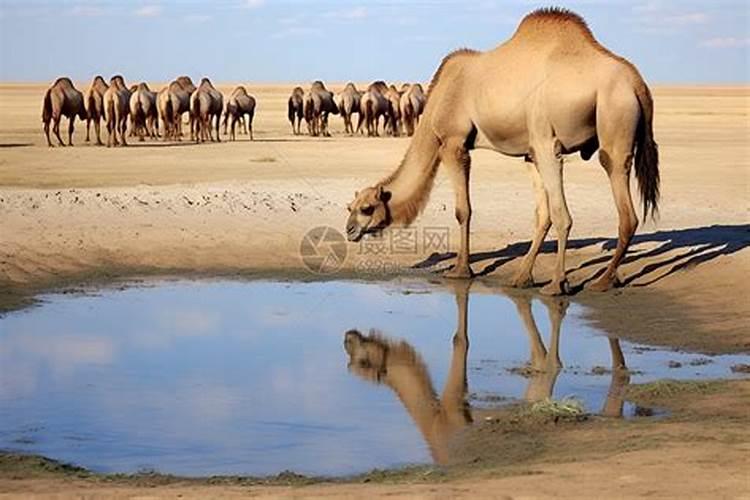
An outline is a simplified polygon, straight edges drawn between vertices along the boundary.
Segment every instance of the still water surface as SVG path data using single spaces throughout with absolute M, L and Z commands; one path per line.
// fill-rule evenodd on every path
M 474 418 L 476 411 L 520 400 L 577 397 L 590 412 L 629 417 L 638 410 L 622 398 L 625 385 L 668 377 L 689 379 L 731 376 L 729 365 L 748 362 L 748 356 L 711 357 L 664 351 L 611 340 L 582 320 L 583 309 L 574 303 L 483 293 L 468 293 L 458 285 L 448 288 L 428 285 L 345 282 L 310 283 L 210 281 L 168 281 L 119 290 L 104 290 L 92 295 L 54 294 L 42 296 L 42 305 L 0 316 L 0 449 L 36 453 L 104 472 L 131 472 L 149 470 L 188 475 L 240 474 L 267 475 L 289 470 L 307 474 L 347 475 L 375 468 L 447 461 L 449 441 Z M 617 369 L 624 361 L 631 374 Z

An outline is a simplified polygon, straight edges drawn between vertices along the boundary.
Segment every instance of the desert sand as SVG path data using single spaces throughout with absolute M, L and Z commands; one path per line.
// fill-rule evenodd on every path
M 293 136 L 286 118 L 286 98 L 294 84 L 246 85 L 258 101 L 252 142 L 243 134 L 238 141 L 206 144 L 131 141 L 131 147 L 109 149 L 85 144 L 85 124 L 77 123 L 73 148 L 46 148 L 40 120 L 42 95 L 47 84 L 0 84 L 0 289 L 9 293 L 32 293 L 62 284 L 105 277 L 184 273 L 233 274 L 273 273 L 315 279 L 300 256 L 300 241 L 309 230 L 322 225 L 343 231 L 347 205 L 355 191 L 382 178 L 398 165 L 410 139 L 346 137 L 340 117 L 331 117 L 332 138 Z M 642 222 L 634 245 L 620 272 L 625 288 L 595 297 L 583 290 L 578 297 L 617 306 L 617 301 L 658 293 L 686 315 L 701 334 L 698 338 L 681 338 L 679 326 L 662 335 L 653 331 L 646 341 L 713 352 L 749 351 L 747 331 L 750 224 L 748 217 L 750 164 L 750 87 L 655 87 L 655 137 L 660 146 L 662 185 L 660 218 Z M 502 285 L 509 283 L 532 232 L 533 196 L 524 161 L 477 150 L 473 155 L 472 192 L 474 211 L 472 230 L 472 267 L 487 283 Z M 618 227 L 607 176 L 595 158 L 587 162 L 574 155 L 565 162 L 566 192 L 573 219 L 568 265 L 571 285 L 585 285 L 607 262 Z M 350 243 L 338 276 L 380 278 L 420 272 L 429 275 L 453 263 L 444 246 L 427 244 L 426 234 L 448 230 L 451 252 L 458 234 L 453 215 L 453 194 L 447 178 L 440 173 L 429 204 L 408 234 L 417 248 L 398 247 L 390 234 L 384 248 Z M 690 457 L 680 477 L 662 476 L 656 494 L 688 478 L 709 481 L 716 472 L 696 464 L 719 457 L 727 480 L 742 469 L 737 450 L 697 446 L 685 441 L 675 445 L 675 457 Z M 558 479 L 569 485 L 606 476 L 613 462 L 626 464 L 658 459 L 654 457 L 614 457 L 557 470 Z M 488 493 L 506 485 L 510 491 L 533 493 L 534 476 L 450 483 L 452 494 Z M 547 243 L 534 271 L 537 283 L 550 278 L 555 243 Z M 437 492 L 426 485 L 385 487 L 379 493 L 430 496 Z M 322 486 L 308 494 L 360 495 L 360 486 Z M 624 476 L 623 482 L 647 480 L 637 474 L 660 475 L 651 469 Z M 740 481 L 721 494 L 747 493 L 747 481 Z M 622 323 L 640 312 L 623 310 L 611 321 Z M 601 489 L 598 496 L 624 493 L 620 490 Z M 233 84 L 217 86 L 227 94 Z M 272 490 L 266 494 L 300 494 Z M 89 82 L 75 82 L 82 91 Z M 643 312 L 658 316 L 658 309 Z M 328 84 L 335 91 L 342 84 Z

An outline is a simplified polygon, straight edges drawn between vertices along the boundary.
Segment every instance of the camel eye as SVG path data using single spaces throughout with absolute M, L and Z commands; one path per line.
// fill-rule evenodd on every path
M 360 210 L 362 214 L 367 215 L 372 215 L 374 211 L 374 207 L 372 206 L 363 206 Z

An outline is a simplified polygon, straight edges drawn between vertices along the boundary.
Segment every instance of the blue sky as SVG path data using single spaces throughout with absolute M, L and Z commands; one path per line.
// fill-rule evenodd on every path
M 432 0 L 370 1 L 222 0 L 218 2 L 177 1 L 56 1 L 0 0 L 0 79 L 7 81 L 48 81 L 64 74 L 84 81 L 99 73 L 107 76 L 120 71 L 130 80 L 166 80 L 185 72 L 195 78 L 206 75 L 218 81 L 305 82 L 318 78 L 332 81 L 384 79 L 391 80 L 428 80 L 444 54 L 457 47 L 491 48 L 510 36 L 524 13 L 551 3 L 521 0 L 473 1 Z M 623 1 L 584 0 L 558 3 L 583 15 L 600 41 L 614 51 L 632 60 L 651 83 L 746 83 L 750 78 L 750 7 L 747 0 L 690 1 L 658 0 Z

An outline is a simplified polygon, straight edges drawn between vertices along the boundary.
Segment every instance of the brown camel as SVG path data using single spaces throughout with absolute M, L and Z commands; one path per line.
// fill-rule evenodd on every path
M 519 287 L 533 285 L 532 268 L 539 249 L 551 225 L 555 226 L 558 239 L 557 259 L 552 281 L 541 289 L 545 294 L 560 294 L 568 292 L 565 265 L 565 253 L 571 221 L 563 189 L 563 155 L 579 152 L 586 161 L 599 148 L 599 160 L 609 177 L 619 217 L 618 247 L 603 275 L 591 287 L 596 290 L 607 290 L 617 282 L 616 271 L 624 256 L 638 223 L 629 188 L 630 170 L 634 163 L 645 215 L 656 212 L 659 195 L 658 153 L 652 130 L 653 103 L 649 89 L 633 65 L 600 45 L 580 16 L 563 9 L 540 9 L 526 16 L 508 41 L 486 53 L 460 49 L 444 59 L 430 85 L 425 111 L 400 168 L 374 186 L 360 191 L 350 205 L 347 231 L 349 239 L 356 242 L 366 233 L 377 232 L 392 224 L 410 224 L 426 204 L 438 166 L 442 160 L 452 179 L 456 197 L 456 215 L 460 228 L 460 243 L 456 263 L 447 276 L 466 279 L 472 276 L 469 264 L 469 243 L 471 208 L 469 196 L 470 149 L 488 148 L 507 155 L 526 158 L 535 189 L 537 204 L 536 230 L 529 249 L 512 284 Z
M 306 92 L 303 98 L 303 111 L 310 135 L 315 136 L 321 135 L 326 137 L 330 137 L 330 133 L 328 129 L 328 123 L 329 115 L 339 113 L 334 94 L 326 89 L 325 85 L 320 81 L 314 81 L 310 90 Z
M 192 94 L 190 100 L 191 130 L 191 139 L 197 142 L 203 142 L 208 139 L 219 142 L 221 141 L 219 133 L 221 116 L 223 109 L 223 96 L 212 84 L 208 78 L 203 78 L 197 89 Z M 212 131 L 212 121 L 215 120 L 215 125 L 216 137 L 215 140 Z
M 363 123 L 365 124 L 368 137 L 379 136 L 379 121 L 382 116 L 385 122 L 388 117 L 389 102 L 381 92 L 375 87 L 371 86 L 362 96 L 360 100 L 360 115 L 357 128 L 357 132 L 359 132 Z
M 109 87 L 102 76 L 97 75 L 93 80 L 85 96 L 85 103 L 87 111 L 86 128 L 86 142 L 90 142 L 90 127 L 92 120 L 94 124 L 96 136 L 96 145 L 103 145 L 101 138 L 101 122 L 104 118 L 104 110 L 103 97 Z
M 238 86 L 233 90 L 228 99 L 224 116 L 224 132 L 226 133 L 228 120 L 231 116 L 230 140 L 234 141 L 236 139 L 235 134 L 235 128 L 238 121 L 246 115 L 248 116 L 247 121 L 248 130 L 251 140 L 253 140 L 253 131 L 252 124 L 255 111 L 256 101 L 254 97 L 248 94 L 244 86 Z
M 157 97 L 156 93 L 152 92 L 146 83 L 144 82 L 138 84 L 132 93 L 129 102 L 129 110 L 132 121 L 133 129 L 141 142 L 144 141 L 144 134 L 154 139 L 158 138 L 158 118 Z
M 426 98 L 421 84 L 415 83 L 408 86 L 403 92 L 399 103 L 403 125 L 408 136 L 413 136 L 415 129 L 424 110 Z
M 297 86 L 293 90 L 291 95 L 288 100 L 288 119 L 291 124 L 293 134 L 298 136 L 301 132 L 300 128 L 302 120 L 304 116 L 304 103 L 303 103 L 305 92 L 301 87 Z
M 360 103 L 362 92 L 358 91 L 355 85 L 350 81 L 338 95 L 336 103 L 345 125 L 345 132 L 352 136 L 355 132 L 352 121 L 352 116 L 355 112 L 360 116 Z
M 49 147 L 53 147 L 49 136 L 50 122 L 54 120 L 53 131 L 58 140 L 60 146 L 65 146 L 59 132 L 60 123 L 62 116 L 68 117 L 68 145 L 73 146 L 72 138 L 74 130 L 74 123 L 76 115 L 82 120 L 87 120 L 87 113 L 85 107 L 83 94 L 75 88 L 71 80 L 65 76 L 57 79 L 53 84 L 46 92 L 43 100 L 42 121 L 44 124 L 44 130 L 47 141 Z
M 391 85 L 386 91 L 385 96 L 388 101 L 388 114 L 386 124 L 386 133 L 397 138 L 400 134 L 402 118 L 400 108 L 401 92 L 397 90 L 395 86 Z
M 180 76 L 166 87 L 160 90 L 157 96 L 157 106 L 161 120 L 164 125 L 164 132 L 163 137 L 165 141 L 171 139 L 180 141 L 182 137 L 182 118 L 183 114 L 190 111 L 190 97 L 196 88 L 191 79 L 186 76 Z
M 109 87 L 105 93 L 103 98 L 105 113 L 105 121 L 107 125 L 108 134 L 107 147 L 120 145 L 127 146 L 126 138 L 129 109 L 130 91 L 126 85 L 122 76 L 116 75 L 111 78 Z M 118 132 L 121 137 L 119 142 L 117 136 Z

